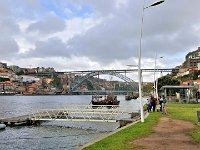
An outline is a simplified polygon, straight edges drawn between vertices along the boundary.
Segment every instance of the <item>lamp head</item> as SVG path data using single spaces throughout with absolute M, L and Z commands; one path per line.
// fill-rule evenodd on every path
M 156 6 L 164 2 L 164 0 L 160 0 L 160 1 L 154 3 L 144 8 L 145 9 L 151 7 Z
M 164 0 L 163 0 L 156 2 L 149 6 L 155 6 L 160 4 L 164 2 Z

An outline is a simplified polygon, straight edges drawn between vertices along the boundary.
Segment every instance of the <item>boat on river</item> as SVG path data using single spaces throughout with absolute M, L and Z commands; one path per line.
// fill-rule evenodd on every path
M 92 96 L 91 104 L 94 105 L 117 105 L 115 106 L 119 105 L 120 101 L 117 100 L 117 95 L 114 95 L 113 91 L 112 93 L 112 84 L 110 87 L 110 92 L 106 95 L 102 96 L 104 95 L 99 95 L 99 92 L 96 94 Z M 111 76 L 110 80 L 110 82 L 112 78 Z
M 135 93 L 133 92 L 125 96 L 125 100 L 137 99 L 139 97 L 139 93 Z
M 111 93 L 109 94 L 104 96 L 100 95 L 93 95 L 92 98 L 92 102 L 91 100 L 92 105 L 119 105 L 120 101 L 117 100 L 117 96 Z

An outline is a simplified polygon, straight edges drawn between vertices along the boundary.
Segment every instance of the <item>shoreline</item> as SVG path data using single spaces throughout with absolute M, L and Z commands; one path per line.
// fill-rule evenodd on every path
M 118 132 L 131 126 L 139 122 L 140 122 L 140 118 L 131 123 L 126 125 L 126 126 L 121 127 L 116 129 L 116 130 L 113 131 L 103 135 L 104 136 L 100 136 L 99 138 L 93 140 L 88 143 L 84 144 L 84 145 L 77 148 L 76 150 L 81 150 L 89 146 L 94 144 L 99 141 L 104 139 L 105 138 L 114 134 Z M 147 111 L 145 114 L 145 118 L 147 118 L 149 114 Z

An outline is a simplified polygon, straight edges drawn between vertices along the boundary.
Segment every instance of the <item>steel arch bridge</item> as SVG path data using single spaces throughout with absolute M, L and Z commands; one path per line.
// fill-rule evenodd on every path
M 94 76 L 106 74 L 107 75 L 111 75 L 119 78 L 123 80 L 128 83 L 133 87 L 133 86 L 135 82 L 135 81 L 124 75 L 117 72 L 118 71 L 112 70 L 99 70 L 97 71 L 93 71 L 81 77 L 79 77 L 72 82 L 70 86 L 70 91 L 75 91 L 81 84 L 81 83 L 90 78 Z

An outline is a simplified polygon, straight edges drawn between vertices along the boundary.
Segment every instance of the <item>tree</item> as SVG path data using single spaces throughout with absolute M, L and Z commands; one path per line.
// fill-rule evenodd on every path
M 0 82 L 10 81 L 10 79 L 8 78 L 4 78 L 0 77 Z
M 148 83 L 145 85 L 143 85 L 142 89 L 143 93 L 148 94 L 152 92 L 153 88 L 153 83 Z
M 191 80 L 195 80 L 199 79 L 200 71 L 199 69 L 199 71 L 189 74 L 188 74 L 177 78 L 183 82 L 184 81 Z
M 61 80 L 60 78 L 54 75 L 53 77 L 53 81 L 51 83 L 53 86 L 59 89 L 62 89 L 62 85 Z
M 20 70 L 16 72 L 16 75 L 23 75 L 24 73 L 24 71 L 22 70 Z
M 95 89 L 91 81 L 90 80 L 86 80 L 85 82 L 87 86 L 87 89 L 90 90 L 94 90 Z
M 200 71 L 199 69 L 198 71 L 193 73 L 192 75 L 192 79 L 195 80 L 199 79 Z
M 179 80 L 174 77 L 175 76 L 169 75 L 165 75 L 167 76 L 164 76 L 158 79 L 158 91 L 162 86 L 169 85 L 180 85 L 180 84 Z

